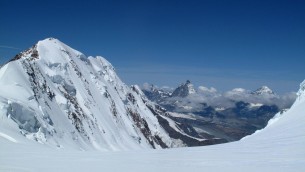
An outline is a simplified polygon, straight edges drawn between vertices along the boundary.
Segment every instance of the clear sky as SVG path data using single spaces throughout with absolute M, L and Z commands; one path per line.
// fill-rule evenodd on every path
M 153 83 L 160 86 L 167 85 L 173 87 L 189 79 L 196 85 L 212 86 L 223 91 L 238 87 L 243 87 L 247 89 L 254 89 L 262 85 L 268 85 L 277 92 L 297 91 L 299 83 L 305 79 L 305 0 L 204 0 L 199 1 L 183 0 L 140 0 L 136 1 L 122 0 L 70 1 L 58 0 L 46 1 L 0 0 L 0 63 L 4 62 L 19 52 L 33 45 L 39 40 L 49 37 L 54 37 L 87 55 L 101 55 L 107 59 L 113 64 L 122 80 L 128 84 Z

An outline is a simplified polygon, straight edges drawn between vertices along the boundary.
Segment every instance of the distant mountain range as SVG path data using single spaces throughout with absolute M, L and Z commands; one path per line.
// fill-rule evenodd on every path
M 267 86 L 263 86 L 254 91 L 250 91 L 242 88 L 237 88 L 220 94 L 215 88 L 209 88 L 201 86 L 196 90 L 191 82 L 188 80 L 175 89 L 171 90 L 166 90 L 147 84 L 142 89 L 147 98 L 163 107 L 167 110 L 171 112 L 170 118 L 180 123 L 190 125 L 196 129 L 196 131 L 206 138 L 222 138 L 228 141 L 233 141 L 238 140 L 247 135 L 251 134 L 257 130 L 266 126 L 268 121 L 278 112 L 290 107 L 295 99 L 296 95 L 295 93 L 289 93 L 282 96 L 278 95 Z

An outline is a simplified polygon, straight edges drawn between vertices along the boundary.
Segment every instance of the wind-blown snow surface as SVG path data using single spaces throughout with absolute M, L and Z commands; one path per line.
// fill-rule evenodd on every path
M 27 140 L 13 131 L 2 131 L 0 139 L 0 150 L 1 154 L 0 159 L 0 171 L 71 171 L 75 172 L 82 171 L 149 171 L 153 172 L 158 171 L 173 171 L 177 172 L 194 171 L 264 171 L 281 171 L 285 172 L 290 171 L 300 172 L 305 170 L 305 127 L 304 123 L 305 119 L 304 109 L 305 105 L 305 82 L 303 82 L 296 101 L 292 107 L 281 115 L 277 115 L 277 120 L 270 124 L 264 129 L 240 141 L 225 144 L 192 148 L 177 148 L 166 150 L 153 150 L 131 151 L 112 152 L 80 151 L 61 149 L 54 149 L 38 143 Z

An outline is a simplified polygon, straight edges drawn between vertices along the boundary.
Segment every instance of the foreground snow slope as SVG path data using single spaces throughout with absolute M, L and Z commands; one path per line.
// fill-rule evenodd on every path
M 272 120 L 266 128 L 240 141 L 226 144 L 192 148 L 177 148 L 165 150 L 148 150 L 108 152 L 88 151 L 81 151 L 69 149 L 57 149 L 47 144 L 42 144 L 26 139 L 11 128 L 6 128 L 1 125 L 0 136 L 0 171 L 69 171 L 73 172 L 84 171 L 143 171 L 147 172 L 164 171 L 173 171 L 177 172 L 194 171 L 266 171 L 294 171 L 298 172 L 305 171 L 305 127 L 304 123 L 305 119 L 305 80 L 302 84 L 296 101 L 289 111 L 276 115 L 276 118 Z

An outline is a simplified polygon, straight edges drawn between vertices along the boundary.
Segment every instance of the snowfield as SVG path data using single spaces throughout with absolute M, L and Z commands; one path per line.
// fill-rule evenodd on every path
M 118 172 L 122 171 L 131 172 L 143 171 L 147 172 L 166 171 L 180 172 L 223 171 L 229 172 L 234 171 L 267 171 L 286 172 L 290 171 L 301 172 L 305 170 L 305 80 L 301 85 L 296 101 L 291 108 L 281 114 L 277 114 L 269 123 L 267 127 L 239 141 L 235 142 L 217 145 L 200 147 L 161 149 L 153 150 L 152 145 L 161 148 L 162 141 L 174 148 L 183 144 L 171 138 L 146 105 L 135 87 L 134 91 L 120 81 L 110 63 L 101 57 L 86 59 L 82 54 L 55 40 L 56 44 L 49 42 L 41 42 L 37 49 L 40 57 L 55 57 L 42 59 L 34 62 L 23 62 L 15 61 L 2 67 L 0 73 L 0 171 L 43 172 L 65 171 L 63 172 L 101 171 Z M 33 48 L 31 54 L 28 58 L 36 58 L 36 52 Z M 131 117 L 139 112 L 140 116 L 136 116 L 136 121 Z M 66 58 L 57 59 L 59 53 Z M 169 120 L 170 124 L 175 128 L 175 124 Z M 75 115 L 84 121 L 79 122 Z M 67 118 L 75 119 L 72 123 Z M 46 46 L 55 48 L 50 50 Z M 70 58 L 75 56 L 79 59 Z M 140 127 L 135 127 L 137 123 Z M 26 73 L 22 70 L 26 69 Z

